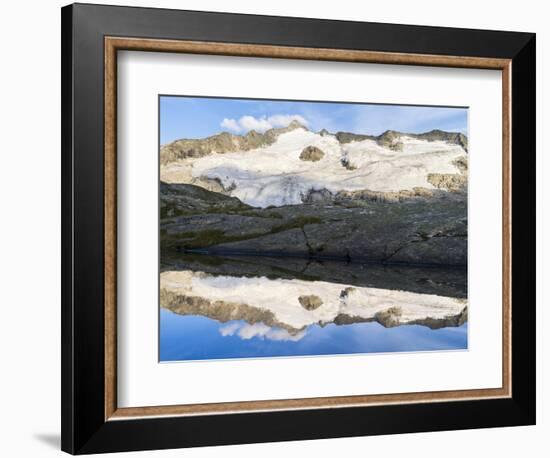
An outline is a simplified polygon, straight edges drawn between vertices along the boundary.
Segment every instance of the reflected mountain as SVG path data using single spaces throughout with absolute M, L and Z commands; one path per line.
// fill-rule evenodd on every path
M 235 320 L 243 321 L 251 325 L 261 324 L 286 330 L 293 337 L 314 323 L 323 326 L 332 323 L 339 325 L 376 321 L 386 328 L 407 324 L 419 324 L 433 329 L 462 325 L 466 320 L 466 300 L 462 299 L 392 290 L 362 287 L 317 281 L 278 279 L 269 279 L 265 277 L 248 277 L 214 276 L 203 272 L 181 271 L 169 271 L 161 273 L 161 285 L 160 302 L 162 307 L 182 315 L 201 315 L 223 323 Z
M 285 342 L 289 345 L 296 344 L 308 336 L 314 328 L 317 336 L 324 336 L 326 346 L 332 331 L 323 334 L 323 330 L 336 327 L 350 330 L 359 324 L 372 323 L 387 329 L 418 326 L 433 330 L 464 327 L 467 320 L 466 278 L 465 271 L 454 269 L 437 269 L 371 265 L 334 262 L 320 262 L 283 259 L 227 258 L 187 255 L 164 262 L 160 278 L 160 306 L 166 311 L 181 317 L 201 317 L 216 323 L 216 333 L 223 338 L 231 337 L 250 342 L 259 341 Z M 357 351 L 351 346 L 335 353 L 352 353 Z

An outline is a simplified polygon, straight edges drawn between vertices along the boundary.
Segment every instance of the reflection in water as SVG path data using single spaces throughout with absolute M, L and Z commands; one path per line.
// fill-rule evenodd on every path
M 251 324 L 240 322 L 231 322 L 229 325 L 220 327 L 219 331 L 222 336 L 230 336 L 237 335 L 242 339 L 250 339 L 254 337 L 259 337 L 279 341 L 300 341 L 306 334 L 305 330 L 299 331 L 292 335 L 286 329 L 270 327 L 262 323 L 257 323 Z
M 286 268 L 253 259 L 219 259 L 183 257 L 171 264 L 163 266 L 160 281 L 161 322 L 160 349 L 161 361 L 282 356 L 342 354 L 377 352 L 438 350 L 467 348 L 467 303 L 465 297 L 465 272 L 455 270 L 391 268 L 340 263 L 310 263 L 298 273 Z

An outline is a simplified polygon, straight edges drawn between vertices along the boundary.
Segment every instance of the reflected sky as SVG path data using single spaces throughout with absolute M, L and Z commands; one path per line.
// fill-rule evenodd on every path
M 387 329 L 377 322 L 357 323 L 346 325 L 327 324 L 324 328 L 317 325 L 308 326 L 300 335 L 290 335 L 283 329 L 258 325 L 252 326 L 243 321 L 233 321 L 222 323 L 206 317 L 193 315 L 180 315 L 165 309 L 160 309 L 160 361 L 172 361 L 259 357 L 293 356 L 422 351 L 467 349 L 467 322 L 460 326 L 435 329 L 419 325 L 403 325 Z
M 466 280 L 466 271 L 459 270 L 395 267 L 336 262 L 308 262 L 304 265 L 288 259 L 246 258 L 228 259 L 180 255 L 164 268 L 160 276 L 160 315 L 159 358 L 161 362 L 217 359 L 230 359 L 427 351 L 466 350 L 468 346 Z

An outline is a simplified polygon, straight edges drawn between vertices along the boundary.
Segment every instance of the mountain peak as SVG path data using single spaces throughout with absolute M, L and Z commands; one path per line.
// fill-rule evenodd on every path
M 292 120 L 286 127 L 272 128 L 262 133 L 252 130 L 243 135 L 237 135 L 224 131 L 203 139 L 184 139 L 176 140 L 161 147 L 161 163 L 165 164 L 189 157 L 196 158 L 215 153 L 225 153 L 237 151 L 246 151 L 274 144 L 280 135 L 299 129 L 303 129 L 309 132 L 309 128 L 297 120 Z M 334 135 L 340 144 L 366 140 L 374 140 L 381 146 L 397 151 L 402 150 L 402 137 L 409 137 L 426 141 L 440 141 L 461 146 L 468 153 L 468 138 L 465 134 L 458 132 L 449 132 L 438 129 L 433 129 L 427 132 L 418 134 L 401 132 L 393 130 L 387 130 L 378 136 L 339 131 Z M 325 128 L 317 133 L 322 136 L 332 135 Z
M 292 130 L 299 128 L 302 128 L 307 129 L 304 125 L 297 120 L 292 120 L 288 126 L 287 125 L 287 129 Z
M 274 140 L 280 135 L 298 129 L 303 129 L 307 131 L 309 129 L 297 120 L 292 120 L 286 127 L 272 128 L 266 131 L 263 135 L 267 138 Z

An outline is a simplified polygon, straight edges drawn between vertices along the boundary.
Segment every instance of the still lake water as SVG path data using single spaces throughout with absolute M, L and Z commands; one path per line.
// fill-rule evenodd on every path
M 327 261 L 323 262 L 289 259 L 194 256 L 182 255 L 161 265 L 160 361 L 169 361 L 326 355 L 387 352 L 436 351 L 467 349 L 466 272 L 458 269 L 395 267 Z

